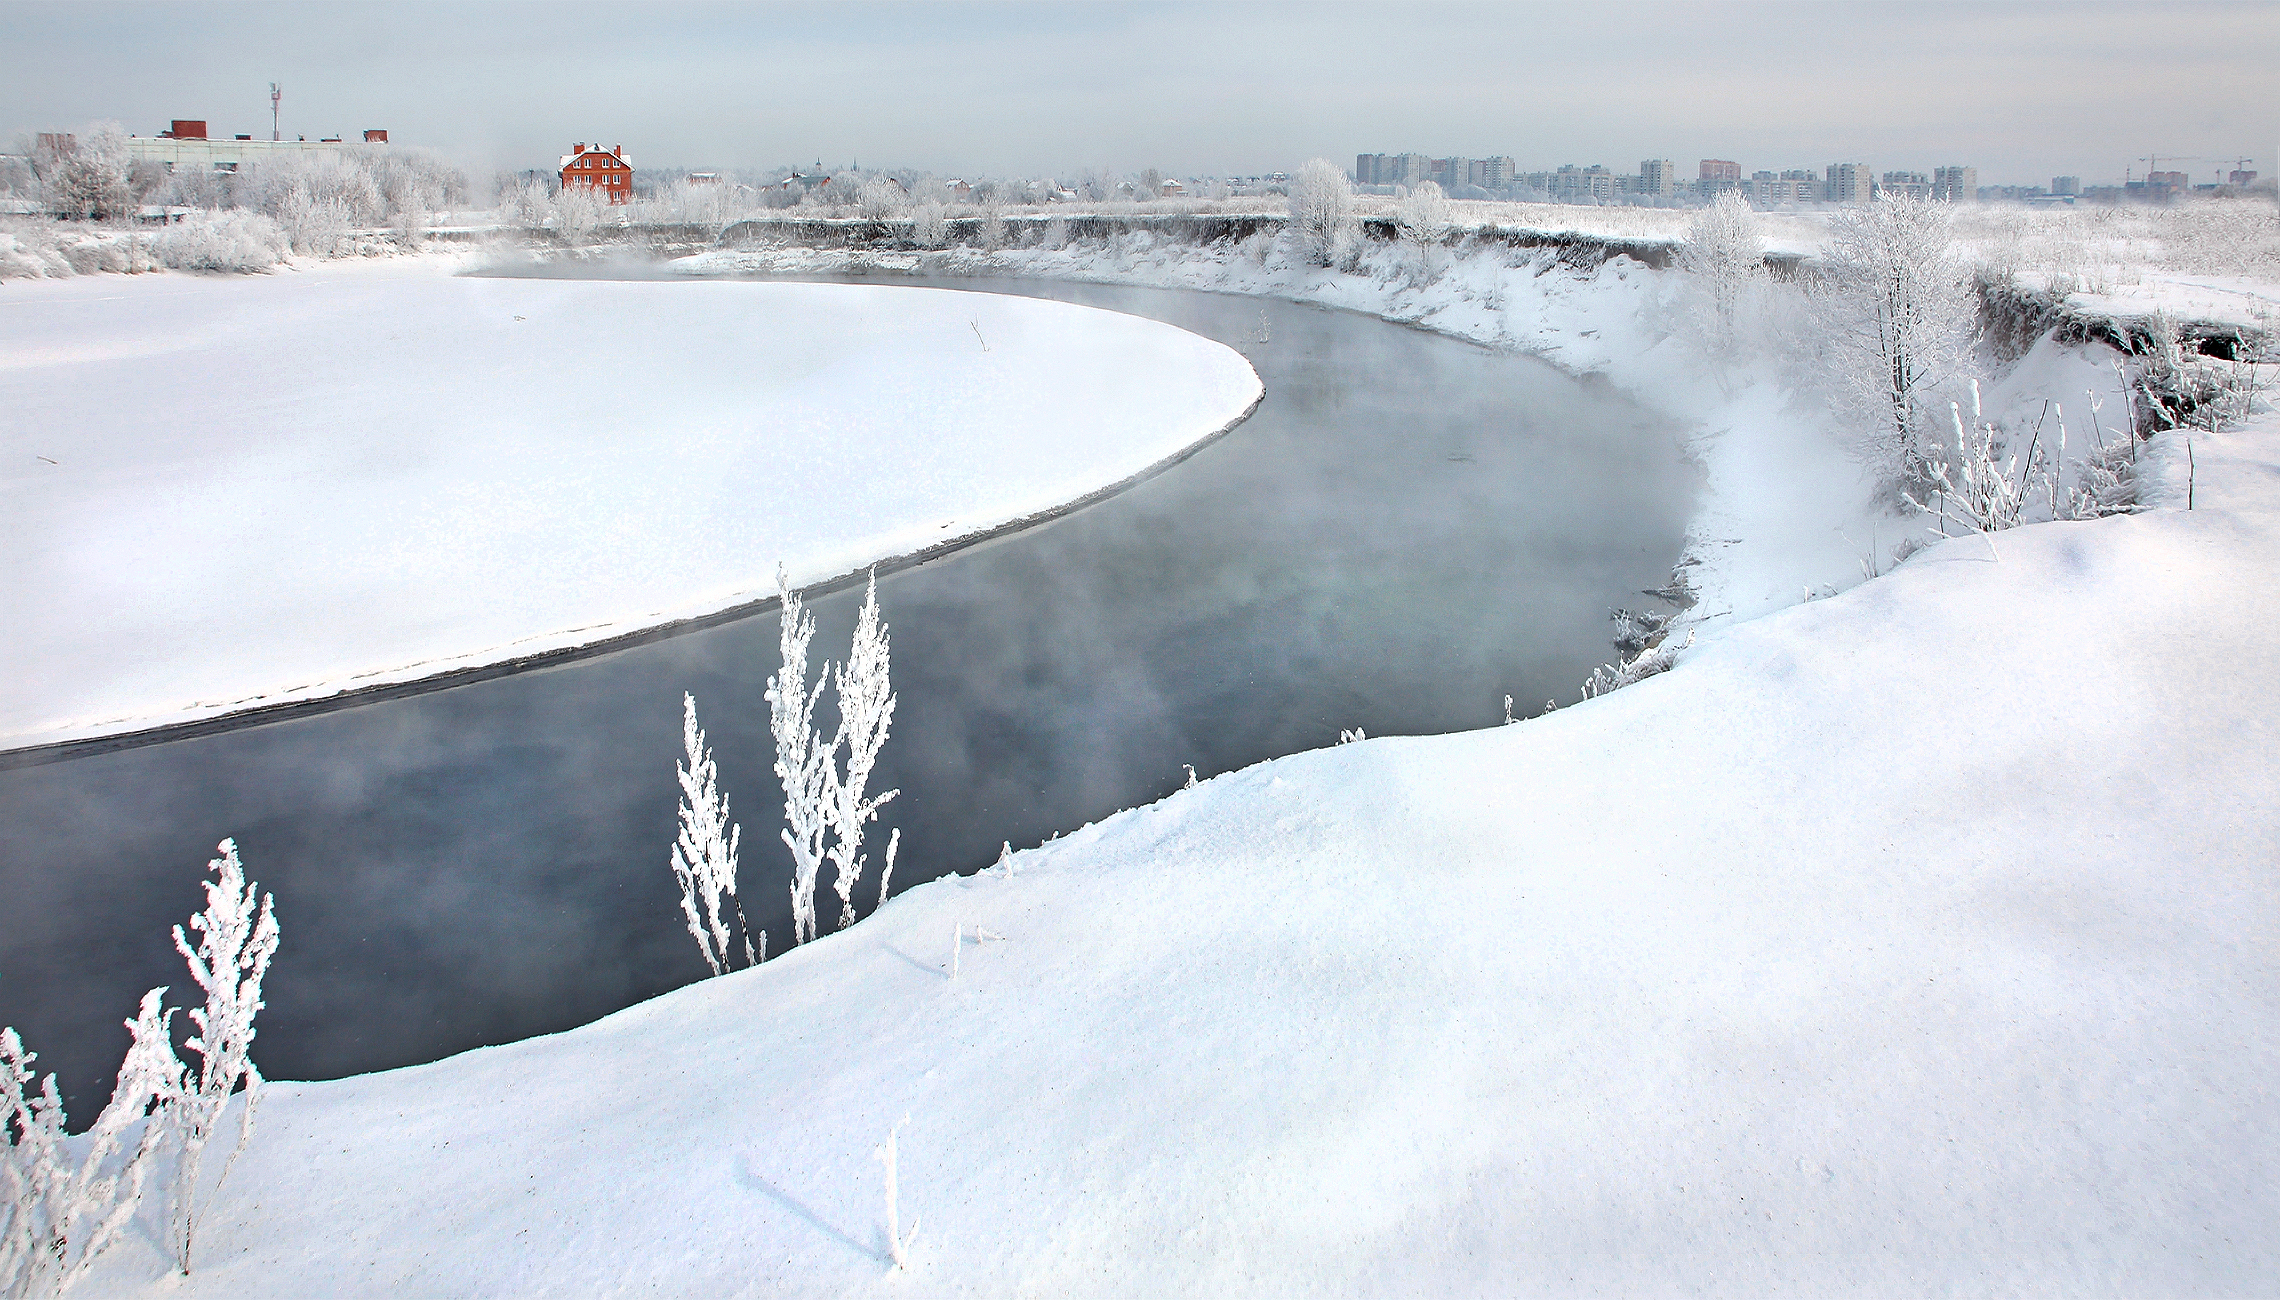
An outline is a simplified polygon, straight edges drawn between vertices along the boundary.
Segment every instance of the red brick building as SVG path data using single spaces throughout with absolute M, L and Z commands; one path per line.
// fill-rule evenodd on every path
M 584 188 L 592 191 L 597 199 L 603 199 L 612 204 L 623 204 L 630 201 L 632 193 L 632 169 L 621 144 L 605 152 L 598 145 L 574 144 L 572 154 L 563 156 L 560 177 L 562 189 L 566 192 L 574 188 Z

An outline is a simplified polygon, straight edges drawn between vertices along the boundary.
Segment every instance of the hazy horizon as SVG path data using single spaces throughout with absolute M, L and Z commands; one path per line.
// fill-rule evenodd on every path
M 905 4 L 405 5 L 374 8 L 264 4 L 10 4 L 4 8 L 19 58 L 0 94 L 0 139 L 114 118 L 135 134 L 157 134 L 175 117 L 208 120 L 212 134 L 270 134 L 269 82 L 283 83 L 282 133 L 317 137 L 385 127 L 396 142 L 433 149 L 475 172 L 548 168 L 576 140 L 623 144 L 639 166 L 759 168 L 823 161 L 966 175 L 1070 176 L 1090 169 L 1194 175 L 1254 175 L 1322 156 L 1349 167 L 1359 152 L 1515 157 L 1522 172 L 1597 163 L 1628 173 L 1644 158 L 1672 158 L 1686 177 L 1703 157 L 1737 160 L 1746 172 L 1864 161 L 1877 171 L 1975 165 L 1982 184 L 2045 184 L 2053 174 L 2114 181 L 2156 152 L 2206 182 L 2244 154 L 2267 176 L 2279 130 L 2268 80 L 2280 48 L 2280 11 L 2267 4 L 1759 4 L 1477 5 Z

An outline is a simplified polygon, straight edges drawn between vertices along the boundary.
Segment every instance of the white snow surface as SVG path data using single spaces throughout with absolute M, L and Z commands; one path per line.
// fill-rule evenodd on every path
M 1257 376 L 1234 350 L 1153 321 L 1060 303 L 899 287 L 456 278 L 442 258 L 337 263 L 263 277 L 156 275 L 10 284 L 0 295 L 0 491 L 5 500 L 8 634 L 0 640 L 0 748 L 147 728 L 523 657 L 731 608 L 771 594 L 779 561 L 799 587 L 1065 506 L 1178 455 L 1238 420 L 1262 392 Z
M 917 886 L 850 931 L 565 1033 L 338 1083 L 273 1085 L 186 1281 L 139 1239 L 114 1248 L 95 1290 L 172 1296 L 621 1293 L 764 1295 L 2260 1294 L 2280 1275 L 2280 772 L 2279 419 L 2195 438 L 2195 509 L 2185 510 L 2179 434 L 2150 443 L 2151 512 L 1949 541 L 1846 593 L 1725 627 L 1664 676 L 1528 722 L 1459 736 L 1374 740 L 1262 763 L 1013 857 L 1009 868 Z M 901 1118 L 900 1222 L 920 1221 L 908 1273 L 890 1273 L 877 1145 Z M 953 927 L 969 936 L 951 980 Z

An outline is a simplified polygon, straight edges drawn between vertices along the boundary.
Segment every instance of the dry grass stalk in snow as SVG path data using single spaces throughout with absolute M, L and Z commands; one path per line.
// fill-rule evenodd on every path
M 75 1160 L 66 1147 L 64 1110 L 52 1073 L 33 1087 L 35 1054 L 25 1051 L 14 1028 L 0 1029 L 0 1297 L 58 1295 L 81 1277 L 134 1217 L 153 1164 L 173 1133 L 167 1109 L 179 1102 L 183 1074 L 170 1039 L 172 1009 L 160 1009 L 164 988 L 147 991 L 135 1018 L 126 1022 L 132 1039 L 111 1099 L 85 1137 Z M 126 1131 L 139 1122 L 142 1130 L 130 1148 Z
M 261 986 L 280 939 L 271 896 L 262 895 L 256 911 L 256 885 L 246 880 L 234 840 L 224 839 L 218 846 L 222 855 L 207 864 L 218 878 L 204 883 L 207 904 L 188 924 L 200 936 L 194 946 L 179 925 L 172 930 L 175 943 L 206 996 L 205 1006 L 188 1009 L 195 1032 L 186 1045 L 201 1057 L 199 1069 L 186 1075 L 182 1094 L 172 1108 L 180 1149 L 171 1195 L 170 1242 L 180 1272 L 190 1273 L 196 1230 L 203 1212 L 249 1141 L 263 1078 L 249 1056 L 256 1014 L 263 1008 Z M 199 1196 L 205 1148 L 218 1132 L 233 1095 L 243 1088 L 236 1142 L 204 1201 Z
M 727 801 L 718 788 L 717 767 L 703 731 L 698 726 L 693 695 L 684 692 L 684 761 L 675 765 L 682 794 L 678 836 L 670 862 L 681 891 L 681 905 L 689 928 L 713 974 L 718 975 L 728 969 L 731 956 L 727 919 L 721 907 L 724 897 L 737 915 L 740 930 L 745 928 L 745 950 L 748 966 L 759 961 L 736 898 L 737 855 L 741 827 L 729 822 Z M 764 932 L 759 947 L 765 952 Z

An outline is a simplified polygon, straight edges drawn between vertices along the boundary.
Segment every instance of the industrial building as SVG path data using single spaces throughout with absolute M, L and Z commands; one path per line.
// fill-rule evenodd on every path
M 336 152 L 356 144 L 386 144 L 389 136 L 385 129 L 367 129 L 358 143 L 336 136 L 310 140 L 303 136 L 292 140 L 258 140 L 241 133 L 227 139 L 209 138 L 207 121 L 174 119 L 169 130 L 154 137 L 130 136 L 126 142 L 129 155 L 134 161 L 157 161 L 172 171 L 187 166 L 214 171 L 235 172 L 241 164 L 273 158 Z

